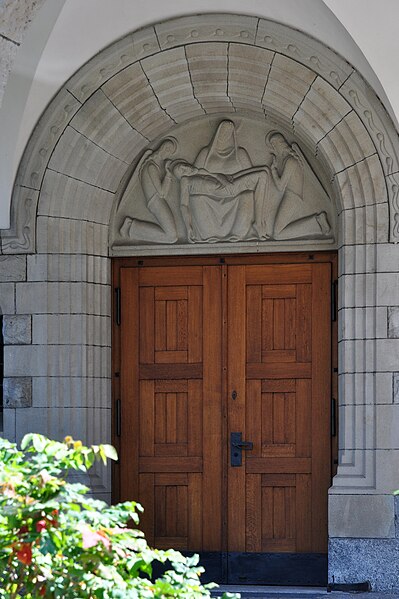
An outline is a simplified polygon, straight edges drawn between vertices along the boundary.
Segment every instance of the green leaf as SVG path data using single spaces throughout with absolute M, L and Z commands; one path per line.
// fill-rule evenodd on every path
M 118 459 L 118 455 L 116 450 L 112 445 L 106 444 L 101 445 L 101 446 L 106 457 L 113 460 L 117 461 Z
M 32 441 L 33 435 L 32 433 L 28 433 L 30 434 L 25 434 L 21 442 L 21 449 L 24 450 L 27 448 Z
M 47 441 L 47 439 L 43 436 L 39 434 L 33 434 L 32 437 L 32 443 L 35 450 L 39 453 L 41 453 L 44 449 L 46 445 Z

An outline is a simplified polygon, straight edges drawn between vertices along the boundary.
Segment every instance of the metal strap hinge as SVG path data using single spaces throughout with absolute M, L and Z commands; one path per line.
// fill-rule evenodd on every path
M 119 438 L 121 435 L 121 401 L 122 400 L 118 399 L 116 400 L 115 423 L 116 434 Z
M 119 326 L 121 323 L 121 290 L 118 286 L 116 289 L 115 287 L 115 316 L 116 324 Z
M 331 287 L 331 319 L 334 323 L 337 319 L 337 286 L 338 282 L 337 281 L 333 281 Z

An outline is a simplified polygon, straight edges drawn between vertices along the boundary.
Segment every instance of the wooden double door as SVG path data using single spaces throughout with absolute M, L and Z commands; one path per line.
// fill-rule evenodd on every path
M 137 499 L 144 507 L 141 525 L 150 544 L 158 548 L 173 548 L 189 552 L 199 552 L 210 578 L 229 583 L 323 584 L 326 580 L 327 527 L 327 495 L 331 480 L 331 261 L 305 257 L 289 263 L 244 263 L 240 258 L 179 261 L 175 266 L 170 260 L 118 261 L 115 270 L 115 282 L 120 292 L 115 340 L 116 388 L 120 462 L 116 483 L 120 486 L 120 499 Z

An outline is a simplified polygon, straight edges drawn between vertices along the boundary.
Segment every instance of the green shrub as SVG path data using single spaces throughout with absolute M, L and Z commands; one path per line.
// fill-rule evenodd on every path
M 86 447 L 68 436 L 62 444 L 37 434 L 29 434 L 24 437 L 20 452 L 16 445 L 0 438 L 0 597 L 11 599 L 22 597 L 27 599 L 40 597 L 69 599 L 74 598 L 168 598 L 181 597 L 188 598 L 210 597 L 210 588 L 217 585 L 201 585 L 199 579 L 202 569 L 197 567 L 198 557 L 186 558 L 174 550 L 162 551 L 149 548 L 141 531 L 128 527 L 129 521 L 138 524 L 138 514 L 143 508 L 135 502 L 127 502 L 112 506 L 86 496 L 89 489 L 81 484 L 67 482 L 66 477 L 71 470 L 87 471 L 96 460 L 118 459 L 113 446 L 105 445 Z M 168 560 L 173 567 L 161 577 L 151 582 L 153 560 L 164 563 Z M 226 593 L 223 597 L 238 597 Z

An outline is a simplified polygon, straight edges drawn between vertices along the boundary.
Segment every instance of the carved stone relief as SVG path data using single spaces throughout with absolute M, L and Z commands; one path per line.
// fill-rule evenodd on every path
M 264 125 L 241 117 L 235 121 L 227 119 L 200 119 L 173 131 L 173 135 L 163 139 L 152 149 L 147 149 L 137 164 L 122 195 L 113 220 L 113 249 L 115 254 L 121 248 L 152 244 L 160 245 L 238 242 L 288 242 L 300 240 L 334 242 L 335 209 L 328 194 L 304 154 L 296 143 L 290 143 L 282 132 L 265 129 Z

